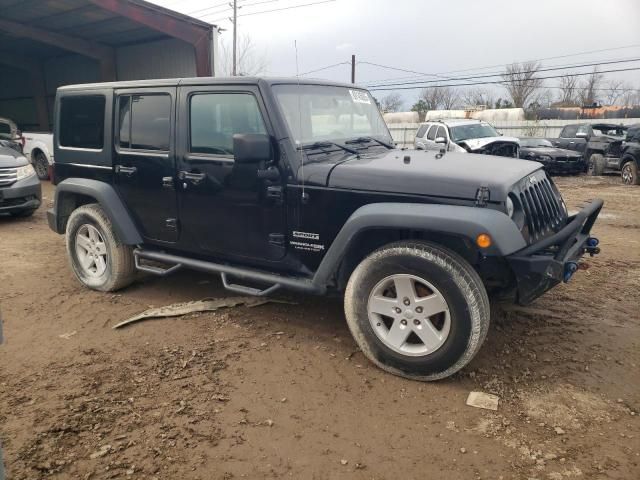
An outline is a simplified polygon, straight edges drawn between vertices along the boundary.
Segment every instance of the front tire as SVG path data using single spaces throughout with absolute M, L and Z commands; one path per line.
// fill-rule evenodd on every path
M 351 333 L 366 357 L 385 371 L 410 379 L 428 381 L 441 379 L 450 376 L 467 365 L 479 350 L 487 334 L 490 318 L 489 302 L 486 291 L 478 274 L 465 260 L 455 253 L 438 245 L 426 242 L 408 241 L 384 246 L 363 260 L 352 273 L 345 292 L 345 314 Z
M 631 160 L 624 164 L 621 170 L 621 177 L 624 184 L 629 185 L 640 185 L 640 178 L 637 165 L 635 161 Z
M 118 290 L 132 283 L 135 277 L 135 265 L 132 248 L 121 243 L 113 229 L 109 218 L 99 204 L 87 204 L 73 211 L 67 224 L 66 235 L 66 242 L 67 252 L 73 272 L 80 282 L 91 289 L 108 292 Z
M 591 176 L 599 176 L 603 175 L 605 167 L 605 159 L 603 155 L 595 153 L 590 155 L 588 162 L 588 169 L 587 173 Z

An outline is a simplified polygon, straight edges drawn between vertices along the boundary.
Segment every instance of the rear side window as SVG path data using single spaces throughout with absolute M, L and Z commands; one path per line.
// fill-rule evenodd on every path
M 190 102 L 190 152 L 197 153 L 220 155 L 233 155 L 233 135 L 243 133 L 265 134 L 266 130 L 256 98 L 250 93 L 201 93 L 192 95 Z
M 446 130 L 443 126 L 439 126 L 441 127 L 438 127 L 436 138 L 441 137 L 445 139 L 446 141 L 447 137 Z
M 436 137 L 437 127 L 438 129 L 437 125 L 432 125 L 427 135 L 428 140 L 434 140 Z
M 62 98 L 60 109 L 59 142 L 61 146 L 97 150 L 102 150 L 104 143 L 105 96 L 100 95 L 91 96 L 71 96 Z
M 574 138 L 577 132 L 578 126 L 576 125 L 571 125 L 564 127 L 564 128 L 561 133 L 560 137 L 563 138 Z
M 426 131 L 429 126 L 430 125 L 422 125 L 418 130 L 416 136 L 420 138 L 423 138 Z
M 167 94 L 150 94 L 146 95 L 129 95 L 119 97 L 119 144 L 121 148 L 128 148 L 140 150 L 163 151 L 169 151 L 171 104 L 171 97 Z

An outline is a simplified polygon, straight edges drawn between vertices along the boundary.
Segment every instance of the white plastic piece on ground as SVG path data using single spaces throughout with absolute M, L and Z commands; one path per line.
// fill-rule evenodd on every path
M 468 397 L 466 403 L 469 406 L 496 411 L 498 410 L 499 397 L 497 395 L 489 394 L 482 392 L 470 392 Z

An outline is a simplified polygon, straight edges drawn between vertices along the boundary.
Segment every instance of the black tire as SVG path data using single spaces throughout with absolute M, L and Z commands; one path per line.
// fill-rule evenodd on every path
M 118 290 L 127 286 L 133 282 L 136 271 L 132 247 L 121 243 L 112 227 L 110 220 L 100 205 L 96 204 L 87 204 L 73 211 L 68 221 L 66 231 L 66 242 L 67 252 L 72 270 L 79 281 L 86 286 L 95 290 L 108 292 Z M 104 246 L 103 250 L 105 254 L 102 261 L 103 271 L 99 271 L 98 262 L 94 263 L 95 271 L 82 265 L 80 257 L 83 248 L 79 246 L 79 232 L 92 230 L 97 230 Z
M 49 164 L 47 158 L 43 152 L 37 151 L 34 156 L 33 165 L 37 175 L 40 180 L 49 180 Z
M 598 153 L 594 153 L 590 155 L 588 162 L 588 168 L 587 173 L 591 176 L 599 176 L 603 175 L 605 167 L 605 159 L 603 155 Z
M 385 371 L 407 378 L 424 381 L 438 380 L 450 376 L 468 364 L 479 350 L 487 334 L 490 320 L 490 307 L 487 293 L 479 276 L 470 264 L 454 252 L 435 244 L 418 241 L 408 241 L 395 243 L 382 247 L 363 260 L 352 273 L 345 292 L 345 314 L 351 333 L 366 357 Z M 437 289 L 445 301 L 450 313 L 448 335 L 441 345 L 432 352 L 417 356 L 403 354 L 389 347 L 374 330 L 374 322 L 380 328 L 380 323 L 370 319 L 368 310 L 370 297 L 380 283 L 393 275 L 419 277 Z
M 638 170 L 638 166 L 634 160 L 630 160 L 623 164 L 621 171 L 621 177 L 624 184 L 629 185 L 640 185 L 640 176 Z
M 23 210 L 11 212 L 10 215 L 17 218 L 25 218 L 30 217 L 34 214 L 37 209 L 26 209 L 28 210 Z

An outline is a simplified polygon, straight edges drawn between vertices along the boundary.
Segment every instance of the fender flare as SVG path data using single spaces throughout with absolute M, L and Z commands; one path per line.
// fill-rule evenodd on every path
M 59 183 L 56 187 L 54 206 L 52 212 L 54 229 L 57 233 L 61 234 L 65 233 L 66 219 L 60 217 L 58 210 L 61 195 L 70 193 L 83 195 L 95 198 L 97 202 L 102 207 L 109 218 L 119 239 L 125 244 L 130 245 L 135 245 L 143 243 L 142 237 L 139 232 L 128 211 L 115 189 L 110 184 L 96 180 L 79 178 L 69 178 Z
M 38 151 L 42 152 L 44 154 L 48 164 L 51 165 L 53 164 L 52 160 L 52 156 L 49 150 L 46 145 L 42 142 L 37 142 L 31 149 L 29 152 L 29 159 L 31 163 L 35 160 L 34 155 L 35 152 Z
M 313 278 L 313 284 L 326 285 L 339 266 L 351 242 L 362 232 L 372 229 L 407 229 L 449 234 L 469 238 L 473 243 L 479 234 L 488 233 L 492 238 L 493 242 L 491 246 L 483 251 L 488 255 L 503 257 L 522 249 L 528 245 L 514 222 L 505 214 L 499 211 L 486 208 L 450 205 L 415 204 L 411 203 L 374 203 L 358 208 L 347 220 L 327 251 Z

